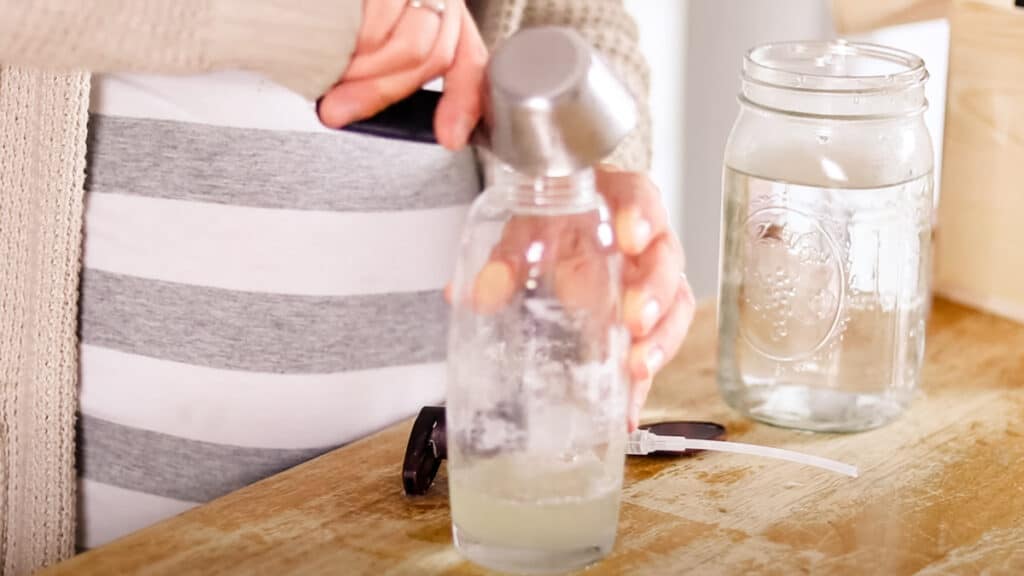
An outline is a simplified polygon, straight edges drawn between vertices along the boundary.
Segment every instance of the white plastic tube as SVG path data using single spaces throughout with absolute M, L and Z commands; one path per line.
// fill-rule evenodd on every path
M 657 451 L 669 451 L 682 452 L 688 450 L 699 450 L 728 452 L 783 460 L 827 470 L 855 478 L 859 476 L 857 467 L 830 459 L 777 448 L 734 442 L 692 439 L 676 436 L 659 436 L 645 430 L 638 430 L 630 435 L 627 444 L 627 455 L 644 455 Z

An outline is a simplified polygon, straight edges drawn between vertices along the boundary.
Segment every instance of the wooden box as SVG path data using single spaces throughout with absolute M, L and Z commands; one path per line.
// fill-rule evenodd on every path
M 1024 6 L 1024 0 L 832 0 L 834 21 L 840 34 L 856 33 L 904 23 L 947 16 L 950 22 L 950 50 L 944 133 L 941 186 L 935 232 L 934 265 L 935 293 L 950 299 L 1024 322 Z
M 941 194 L 937 219 L 934 274 L 936 292 L 945 297 L 1024 322 L 1024 8 L 1015 8 L 1013 0 L 957 0 L 950 5 L 951 39 Z

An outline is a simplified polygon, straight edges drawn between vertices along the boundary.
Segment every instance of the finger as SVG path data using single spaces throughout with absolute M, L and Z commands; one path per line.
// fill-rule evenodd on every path
M 668 219 L 658 189 L 645 174 L 633 172 L 614 172 L 606 170 L 598 170 L 596 182 L 598 189 L 606 199 L 614 215 L 615 232 L 620 249 L 627 255 L 635 255 L 643 252 L 653 239 L 668 230 Z
M 435 133 L 440 144 L 452 150 L 461 149 L 468 141 L 471 132 L 480 118 L 483 84 L 488 52 L 468 9 L 463 5 L 459 36 L 452 64 L 445 75 L 445 87 L 435 115 Z
M 640 420 L 640 411 L 645 403 L 653 382 L 652 378 L 634 382 L 631 387 L 627 417 L 627 430 L 631 433 L 638 428 Z
M 583 308 L 595 303 L 592 296 L 599 293 L 605 296 L 613 292 L 606 286 L 602 291 L 596 279 L 603 278 L 605 286 L 610 276 L 606 267 L 606 260 L 597 256 L 597 249 L 585 241 L 583 231 L 593 228 L 594 214 L 575 214 L 557 218 L 518 216 L 511 218 L 504 226 L 501 237 L 492 249 L 488 261 L 475 278 L 472 293 L 475 305 L 480 312 L 493 313 L 501 310 L 523 289 L 553 292 L 566 305 L 575 308 Z
M 689 329 L 695 310 L 694 298 L 689 284 L 684 280 L 680 285 L 672 304 L 667 313 L 647 338 L 634 342 L 629 354 L 629 370 L 633 381 L 642 381 L 653 378 L 657 371 L 677 352 Z
M 624 280 L 625 290 L 623 300 L 623 320 L 634 338 L 641 338 L 646 336 L 660 320 L 673 302 L 684 266 L 682 250 L 673 234 L 662 234 L 651 243 L 644 252 L 635 258 L 635 264 L 631 266 Z
M 612 277 L 606 258 L 595 258 L 596 254 L 580 254 L 579 256 L 559 262 L 555 270 L 555 292 L 560 303 L 569 310 L 584 310 L 594 319 L 600 321 L 607 320 L 617 303 L 613 298 L 616 292 L 609 283 L 616 280 Z
M 377 50 L 366 52 L 357 52 L 345 72 L 342 81 L 356 80 L 389 75 L 398 72 L 419 67 L 431 56 L 444 20 L 447 16 L 425 7 L 412 7 L 407 4 L 386 42 Z
M 323 124 L 329 127 L 339 128 L 355 121 L 370 117 L 420 88 L 426 82 L 440 75 L 449 65 L 457 42 L 460 19 L 446 10 L 440 34 L 436 41 L 432 55 L 418 67 L 385 76 L 343 81 L 330 90 L 318 103 L 318 113 Z M 432 12 L 423 7 L 415 11 Z M 456 0 L 454 6 L 462 5 Z
M 506 225 L 501 239 L 492 250 L 488 260 L 474 278 L 470 294 L 474 309 L 480 314 L 494 314 L 504 308 L 513 298 L 526 273 L 522 255 L 530 241 L 531 234 L 527 219 L 512 218 Z
M 340 128 L 353 122 L 373 116 L 391 104 L 407 96 L 419 88 L 423 83 L 424 74 L 417 69 L 383 77 L 342 82 L 330 90 L 320 101 L 318 107 L 321 122 L 327 127 Z
M 483 266 L 475 278 L 472 295 L 472 301 L 474 308 L 479 314 L 488 315 L 495 314 L 505 307 L 512 299 L 518 290 L 519 285 L 516 270 L 510 263 L 498 260 L 492 260 Z
M 457 39 L 458 19 L 453 18 L 449 29 L 442 30 L 441 37 L 435 45 L 435 53 L 419 67 L 380 77 L 343 81 L 328 92 L 321 100 L 318 107 L 321 122 L 329 127 L 339 128 L 352 122 L 370 117 L 397 101 L 419 89 L 424 83 L 440 74 L 446 67 Z
M 364 0 L 363 16 L 355 51 L 357 55 L 372 52 L 381 47 L 391 35 L 407 4 L 408 0 Z
M 447 0 L 447 4 L 433 51 L 424 66 L 430 72 L 426 80 L 431 80 L 446 73 L 453 64 L 463 22 L 461 15 L 465 7 L 464 0 Z
M 492 257 L 519 258 L 525 257 L 530 245 L 536 242 L 543 242 L 555 236 L 561 229 L 559 220 L 525 215 L 518 215 L 510 218 L 503 227 L 501 237 L 492 249 Z M 542 245 L 539 253 L 530 257 L 537 260 L 543 259 L 544 253 L 550 248 Z
M 471 291 L 474 308 L 481 314 L 493 314 L 504 308 L 527 281 L 531 266 L 546 267 L 546 263 L 552 259 L 553 242 L 561 228 L 560 221 L 522 216 L 510 219 L 505 225 L 501 238 L 492 250 L 488 261 L 474 279 L 474 283 Z

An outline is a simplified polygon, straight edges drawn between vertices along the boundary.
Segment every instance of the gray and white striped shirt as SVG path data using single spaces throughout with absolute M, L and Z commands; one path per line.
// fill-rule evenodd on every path
M 256 77 L 234 73 L 184 78 L 112 76 L 98 78 L 91 107 L 83 281 L 81 294 L 80 495 L 80 547 L 94 547 L 335 448 L 407 416 L 443 397 L 446 308 L 440 293 L 451 272 L 459 228 L 480 183 L 472 152 L 451 153 L 436 146 L 323 130 L 308 102 Z

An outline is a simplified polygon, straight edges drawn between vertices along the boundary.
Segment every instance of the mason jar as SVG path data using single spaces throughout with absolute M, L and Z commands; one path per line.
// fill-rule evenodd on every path
M 920 379 L 925 342 L 925 323 L 929 302 L 929 258 L 933 204 L 933 146 L 922 115 L 927 106 L 924 88 L 928 75 L 922 59 L 910 53 L 876 45 L 833 41 L 775 43 L 751 49 L 744 60 L 739 114 L 726 147 L 723 182 L 723 231 L 719 317 L 719 387 L 728 404 L 749 417 L 776 425 L 819 431 L 858 431 L 880 426 L 898 417 L 910 403 Z

